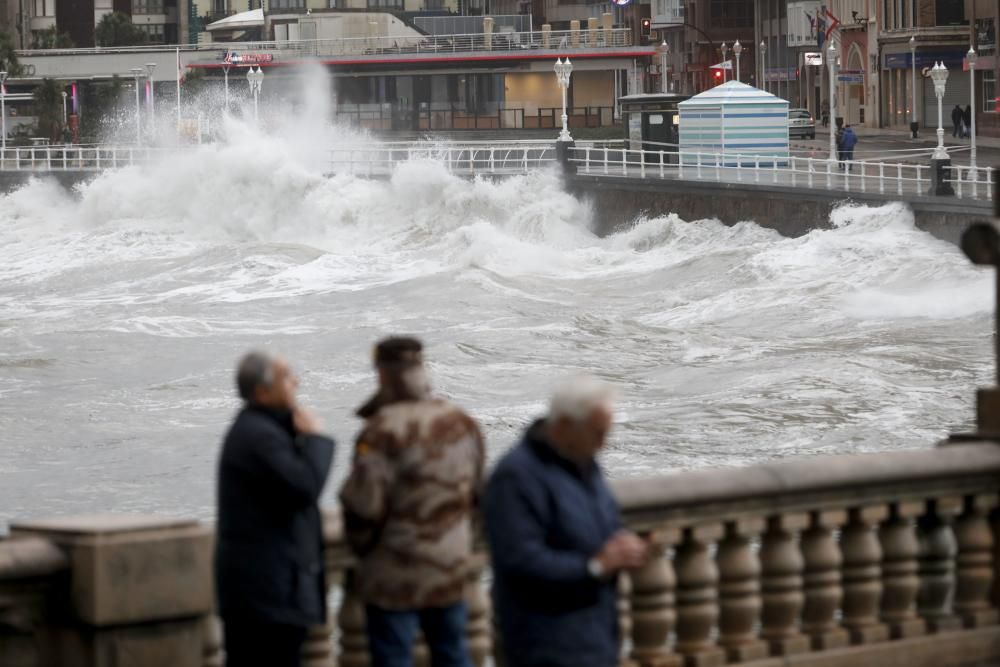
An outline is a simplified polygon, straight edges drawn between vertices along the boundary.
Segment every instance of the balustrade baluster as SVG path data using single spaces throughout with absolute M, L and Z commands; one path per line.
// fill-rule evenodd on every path
M 802 630 L 809 636 L 813 650 L 827 650 L 844 647 L 849 644 L 849 633 L 838 625 L 837 616 L 843 597 L 841 574 L 842 557 L 840 548 L 833 533 L 847 522 L 847 512 L 842 510 L 812 512 L 810 519 L 810 525 L 801 535 L 801 547 L 804 563 L 804 600 Z
M 843 625 L 848 629 L 853 644 L 864 644 L 887 640 L 889 636 L 888 627 L 880 622 L 880 606 L 882 594 L 881 546 L 874 528 L 889 515 L 885 505 L 850 509 L 848 522 L 841 535 L 841 549 L 843 556 Z
M 332 667 L 333 663 L 332 648 L 332 637 L 334 629 L 333 619 L 328 617 L 326 625 L 310 626 L 307 637 L 302 649 L 302 667 Z
M 214 614 L 205 616 L 202 627 L 202 637 L 203 641 L 202 652 L 202 667 L 223 667 L 224 663 L 223 657 L 222 626 L 219 617 Z
M 963 513 L 955 523 L 955 534 L 957 546 L 956 573 L 956 587 L 954 608 L 966 628 L 973 628 L 997 624 L 998 612 L 990 605 L 990 592 L 993 581 L 993 535 L 987 517 L 997 505 L 997 498 L 995 494 L 966 497 Z
M 809 525 L 809 517 L 805 514 L 787 514 L 769 518 L 761 546 L 762 578 L 762 638 L 768 642 L 772 655 L 789 655 L 808 651 L 810 646 L 809 638 L 802 634 L 799 628 L 800 617 L 804 604 L 803 578 L 804 562 L 795 534 Z
M 756 636 L 762 605 L 760 591 L 760 581 L 761 567 L 759 559 L 751 544 L 751 539 L 763 532 L 764 519 L 745 519 L 726 523 L 725 536 L 719 546 L 716 559 L 720 577 L 719 590 L 719 642 L 725 650 L 730 662 L 743 662 L 768 657 L 768 645 Z
M 715 562 L 710 553 L 708 545 L 721 537 L 721 526 L 716 524 L 685 528 L 682 541 L 676 551 L 675 562 L 677 577 L 677 651 L 682 654 L 688 667 L 712 667 L 725 664 L 726 653 L 713 643 L 712 634 L 719 616 L 718 593 L 717 587 L 719 576 Z
M 660 164 L 660 168 L 659 172 L 660 178 L 663 178 L 664 176 L 665 154 L 663 150 L 660 150 L 659 153 Z
M 627 656 L 624 650 L 624 646 L 628 638 L 631 638 L 633 625 L 632 620 L 632 584 L 629 572 L 624 572 L 618 577 L 617 586 L 617 605 L 619 640 L 619 667 L 639 667 L 637 663 Z
M 914 519 L 923 512 L 923 502 L 901 502 L 891 506 L 889 520 L 882 524 L 879 533 L 883 555 L 882 573 L 883 577 L 883 593 L 881 607 L 881 618 L 888 625 L 892 639 L 904 639 L 926 634 L 926 624 L 916 613 L 916 603 L 920 582 L 918 575 L 919 544 Z
M 650 537 L 650 558 L 643 567 L 630 573 L 631 595 L 630 599 L 632 648 L 631 657 L 643 667 L 673 667 L 682 664 L 682 658 L 669 649 L 667 642 L 676 622 L 675 597 L 676 579 L 673 565 L 665 554 L 668 549 L 679 541 L 680 533 L 676 530 L 660 531 Z
M 918 594 L 918 611 L 933 633 L 959 629 L 962 623 L 952 612 L 952 599 L 955 584 L 954 561 L 957 551 L 955 539 L 950 523 L 953 517 L 961 510 L 962 498 L 947 497 L 929 501 L 926 513 L 918 520 L 918 534 L 920 550 L 919 563 L 920 588 Z
M 347 571 L 344 576 L 343 595 L 340 609 L 337 618 L 340 635 L 340 650 L 338 660 L 338 667 L 369 667 L 370 663 L 366 633 L 365 616 L 364 606 L 357 592 L 356 577 L 353 571 Z

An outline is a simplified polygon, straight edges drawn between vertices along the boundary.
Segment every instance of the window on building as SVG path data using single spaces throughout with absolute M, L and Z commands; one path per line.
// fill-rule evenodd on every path
M 132 0 L 132 15 L 165 14 L 163 0 Z
M 270 0 L 269 5 L 269 9 L 274 10 L 280 10 L 303 9 L 305 8 L 305 0 Z
M 403 0 L 367 0 L 367 9 L 392 9 L 402 11 L 404 8 Z
M 753 21 L 753 6 L 750 0 L 711 0 L 710 10 L 711 14 L 710 25 L 719 28 L 745 28 L 752 27 Z
M 149 43 L 154 44 L 161 44 L 166 43 L 166 37 L 165 26 L 162 24 L 135 24 L 139 29 L 146 33 Z
M 989 113 L 995 112 L 996 105 L 995 98 L 997 96 L 995 74 L 993 70 L 984 70 L 982 80 L 982 93 L 983 111 Z
M 51 17 L 55 16 L 55 0 L 35 0 L 34 5 L 35 13 L 33 14 L 37 17 Z
M 936 26 L 967 25 L 968 23 L 965 17 L 965 5 L 964 0 L 937 0 L 936 5 Z

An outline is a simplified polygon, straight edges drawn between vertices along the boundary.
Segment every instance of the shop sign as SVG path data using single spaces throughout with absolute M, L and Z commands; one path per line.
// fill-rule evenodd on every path
M 851 70 L 845 69 L 838 72 L 837 80 L 841 83 L 852 85 L 864 85 L 864 74 L 863 70 Z
M 239 65 L 255 65 L 272 63 L 274 58 L 273 54 L 246 53 L 228 51 L 225 56 L 223 62 L 228 64 Z

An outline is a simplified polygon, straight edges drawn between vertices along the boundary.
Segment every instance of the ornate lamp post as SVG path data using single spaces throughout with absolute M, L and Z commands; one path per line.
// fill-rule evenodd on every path
M 948 160 L 948 154 L 944 147 L 944 133 L 942 121 L 942 102 L 945 91 L 946 83 L 948 76 L 948 70 L 941 62 L 937 62 L 931 70 L 930 74 L 933 81 L 938 104 L 938 126 L 937 130 L 938 144 L 932 156 L 936 160 Z
M 558 138 L 559 141 L 572 141 L 568 128 L 567 103 L 567 93 L 572 70 L 572 65 L 568 56 L 565 62 L 558 58 L 554 68 L 558 83 L 562 92 L 562 129 Z
M 913 138 L 917 138 L 918 126 L 919 127 L 916 103 L 916 42 L 915 37 L 911 36 L 909 43 L 911 54 L 911 118 L 910 127 Z
M 136 112 L 136 144 L 141 146 L 141 128 L 140 105 L 139 83 L 144 69 L 136 67 L 137 68 L 130 68 L 134 78 L 135 86 Z
M 67 91 L 62 91 L 61 93 L 63 105 L 63 118 L 64 126 L 68 124 L 67 99 Z
M 661 83 L 661 92 L 665 94 L 670 92 L 669 90 L 668 67 L 668 58 L 670 51 L 670 47 L 664 39 L 659 49 L 660 61 Z
M 155 92 L 153 80 L 153 72 L 156 67 L 156 63 L 146 63 L 145 66 L 149 88 L 149 96 L 148 101 L 150 117 L 149 122 L 151 137 L 155 134 Z
M 254 100 L 254 118 L 255 124 L 259 121 L 258 109 L 258 100 L 263 78 L 263 73 L 259 65 L 256 70 L 251 66 L 247 74 L 247 78 Z
M 729 49 L 724 41 L 720 47 L 720 49 L 722 55 L 723 75 L 723 83 L 725 83 L 727 79 L 727 70 L 726 66 L 727 62 L 727 54 Z
M 224 92 L 225 110 L 228 114 L 229 110 L 229 94 L 228 75 L 231 65 L 228 63 L 224 63 L 222 68 L 224 75 Z
M 767 77 L 767 62 L 766 58 L 767 48 L 766 42 L 762 40 L 759 45 L 759 49 L 761 56 L 761 83 L 765 91 L 769 92 L 769 89 Z
M 743 48 L 739 40 L 736 40 L 733 46 L 733 52 L 735 57 L 736 63 L 736 81 L 741 81 L 740 70 L 740 60 Z
M 970 150 L 970 165 L 972 168 L 971 176 L 975 179 L 976 175 L 975 169 L 977 165 L 976 158 L 976 109 L 975 86 L 975 68 L 977 57 L 975 50 L 971 46 L 966 55 L 970 77 L 970 104 L 971 108 L 970 121 L 970 135 L 971 139 Z
M 826 52 L 829 78 L 830 128 L 829 147 L 830 153 L 829 160 L 834 163 L 837 159 L 836 144 L 835 136 L 836 134 L 836 125 L 835 121 L 836 117 L 835 94 L 836 62 L 836 58 L 837 52 L 834 43 L 831 38 L 829 46 Z
M 6 88 L 5 83 L 8 77 L 8 72 L 4 71 L 0 71 L 0 117 L 0 133 L 2 133 L 2 148 L 5 152 L 6 146 L 6 119 L 5 104 Z

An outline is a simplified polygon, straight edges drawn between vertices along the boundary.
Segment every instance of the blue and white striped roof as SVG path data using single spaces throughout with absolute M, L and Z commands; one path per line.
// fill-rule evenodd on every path
M 788 101 L 744 83 L 733 80 L 714 87 L 679 103 L 679 108 L 709 105 L 762 104 L 773 104 L 788 107 Z

